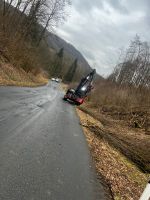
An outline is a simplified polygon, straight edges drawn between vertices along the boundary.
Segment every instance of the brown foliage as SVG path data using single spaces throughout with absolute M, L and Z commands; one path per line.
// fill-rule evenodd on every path
M 110 135 L 108 133 L 108 126 L 103 125 L 99 120 L 97 120 L 84 112 L 77 110 L 80 117 L 81 123 L 89 145 L 92 155 L 94 159 L 97 171 L 99 175 L 104 177 L 113 195 L 113 198 L 117 200 L 126 200 L 131 199 L 138 200 L 144 188 L 147 183 L 148 177 L 145 173 L 143 173 L 125 156 L 119 152 L 119 148 L 114 148 L 113 141 L 114 143 L 115 139 L 110 142 L 110 138 L 107 140 Z M 116 130 L 116 134 L 126 135 L 125 130 Z M 118 137 L 118 146 L 120 142 Z M 110 197 L 107 199 L 111 199 Z M 143 136 L 146 137 L 148 136 Z
M 123 108 L 121 109 L 129 110 L 133 107 L 145 107 L 150 105 L 150 89 L 141 87 L 137 88 L 133 86 L 124 85 L 121 86 L 117 84 L 106 80 L 107 81 L 100 81 L 96 83 L 95 91 L 94 92 L 91 96 L 90 98 L 96 106 L 106 105 L 111 106 L 115 106 Z
M 45 69 L 50 72 L 50 68 L 52 67 L 54 53 L 50 51 L 48 46 L 44 38 L 45 32 L 49 25 L 51 29 L 57 22 L 64 20 L 63 16 L 65 15 L 65 10 L 64 12 L 65 6 L 70 2 L 65 0 L 59 1 L 58 0 L 52 1 L 49 5 L 47 0 L 16 1 L 12 0 L 10 1 L 4 1 L 0 3 L 0 55 L 4 62 L 4 58 L 6 62 L 11 62 L 15 67 L 20 67 L 28 73 L 33 71 L 35 74 L 39 73 L 41 69 Z M 42 23 L 45 28 L 40 25 L 38 25 Z

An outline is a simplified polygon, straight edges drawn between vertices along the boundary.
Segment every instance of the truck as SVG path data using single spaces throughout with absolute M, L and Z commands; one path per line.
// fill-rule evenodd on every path
M 93 88 L 93 82 L 96 72 L 96 71 L 94 68 L 88 75 L 82 78 L 79 84 L 76 89 L 73 89 L 71 88 L 67 90 L 66 94 L 65 94 L 63 99 L 66 101 L 70 101 L 75 103 L 77 105 L 81 105 L 84 101 L 87 96 L 91 91 Z

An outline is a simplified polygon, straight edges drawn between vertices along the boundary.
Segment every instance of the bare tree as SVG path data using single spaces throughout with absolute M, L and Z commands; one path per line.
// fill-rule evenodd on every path
M 52 30 L 56 25 L 57 27 L 58 23 L 64 21 L 66 16 L 65 7 L 70 4 L 70 0 L 16 0 L 4 0 L 3 3 L 3 18 L 7 18 L 7 24 L 5 24 L 5 20 L 3 20 L 3 27 L 7 26 L 10 30 L 7 32 L 11 32 L 11 35 L 16 35 L 16 33 L 21 32 L 22 36 L 21 37 L 25 38 L 30 35 L 37 35 L 39 34 L 38 44 L 39 44 L 45 34 L 45 33 L 47 29 Z M 39 24 L 41 25 L 41 29 L 36 27 L 40 27 Z M 35 33 L 38 29 L 39 33 Z M 9 9 L 12 8 L 14 9 Z
M 132 40 L 129 47 L 127 50 L 122 62 L 118 64 L 114 71 L 113 75 L 111 75 L 111 78 L 120 84 L 132 84 L 138 87 L 141 85 L 147 86 L 149 85 L 150 86 L 149 78 L 150 62 L 150 47 L 148 43 L 146 42 L 142 42 L 139 37 L 137 34 L 133 41 Z
M 63 20 L 65 20 L 65 9 L 66 5 L 70 5 L 71 4 L 70 0 L 49 0 L 47 5 L 48 13 L 46 17 L 46 19 L 44 19 L 44 27 L 40 35 L 39 42 L 40 42 L 44 35 L 47 28 L 50 28 L 52 30 L 56 25 L 57 27 L 57 24 Z

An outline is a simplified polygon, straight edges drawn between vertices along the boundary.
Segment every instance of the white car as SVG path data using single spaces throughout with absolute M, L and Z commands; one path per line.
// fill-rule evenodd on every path
M 57 78 L 54 80 L 58 83 L 61 81 L 59 80 L 61 79 Z
M 51 78 L 51 81 L 56 81 L 56 79 L 55 78 Z

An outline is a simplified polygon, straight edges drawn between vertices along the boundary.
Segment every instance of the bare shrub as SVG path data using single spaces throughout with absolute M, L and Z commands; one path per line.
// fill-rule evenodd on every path
M 106 81 L 101 81 L 96 83 L 96 86 L 93 93 L 90 97 L 91 101 L 97 106 L 105 106 L 103 105 L 114 106 L 123 107 L 127 110 L 128 110 L 133 107 L 138 107 L 140 106 L 145 107 L 150 105 L 150 90 L 147 88 L 137 88 L 133 86 L 124 85 L 121 86 L 115 83 L 105 80 Z
M 53 61 L 52 55 L 47 44 L 45 40 L 45 34 L 47 28 L 51 29 L 57 24 L 65 19 L 65 8 L 70 2 L 67 0 L 60 0 L 62 1 L 54 0 L 51 1 L 47 0 L 29 0 L 21 1 L 23 0 L 17 1 L 14 0 L 6 1 L 5 0 L 0 3 L 0 56 L 4 58 L 6 62 L 11 62 L 14 66 L 23 68 L 27 73 L 31 72 L 38 73 L 42 69 L 46 70 L 50 72 L 49 69 Z

